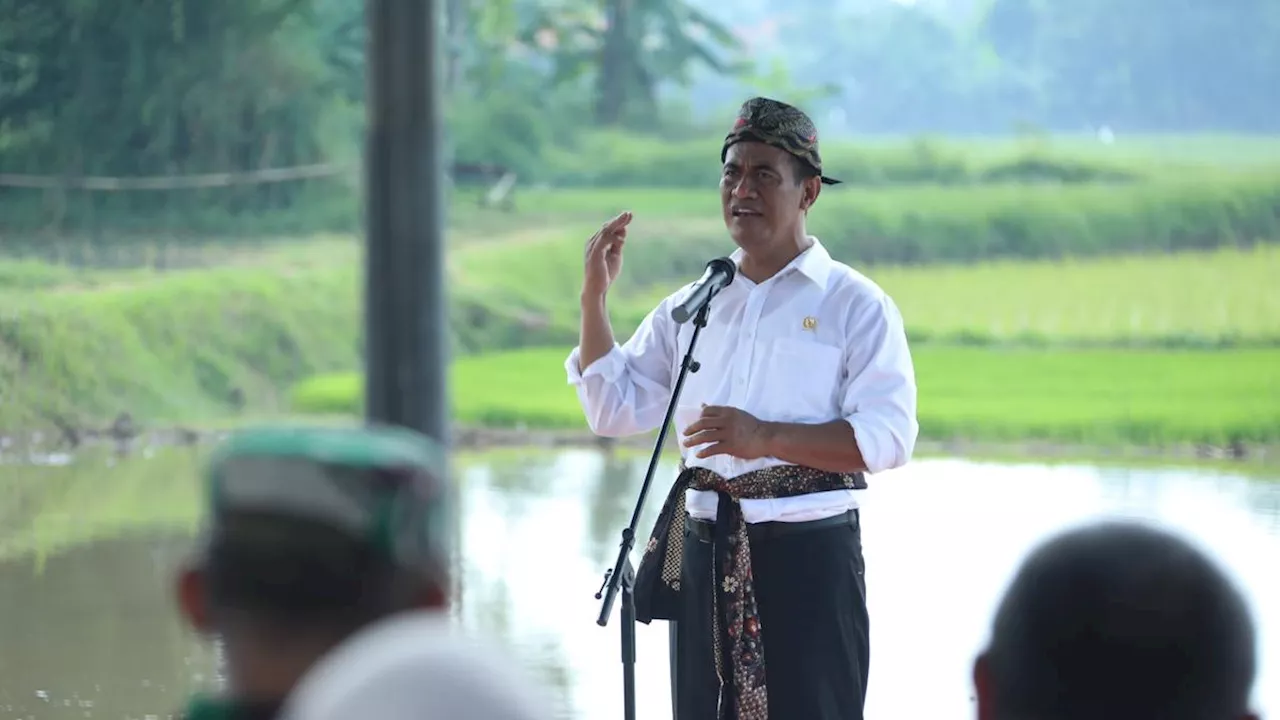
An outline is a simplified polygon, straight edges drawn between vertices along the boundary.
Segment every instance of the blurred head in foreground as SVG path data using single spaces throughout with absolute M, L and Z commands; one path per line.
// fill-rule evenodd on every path
M 370 626 L 328 655 L 300 682 L 281 715 L 281 720 L 348 720 L 359 717 L 380 720 L 452 720 L 457 717 L 478 720 L 549 720 L 552 716 L 550 699 L 525 675 L 504 658 L 455 630 L 445 617 L 420 613 L 399 615 Z
M 443 609 L 448 602 L 453 513 L 442 452 L 426 438 L 399 428 L 272 428 L 239 433 L 216 450 L 207 474 L 205 534 L 193 562 L 178 573 L 177 600 L 182 614 L 196 630 L 221 639 L 226 663 L 227 693 L 193 701 L 189 717 L 271 718 L 301 676 L 326 652 L 362 628 L 393 613 L 415 609 Z
M 988 647 L 973 667 L 979 720 L 1241 720 L 1254 717 L 1248 710 L 1256 663 L 1253 621 L 1245 601 L 1229 579 L 1205 555 L 1180 538 L 1142 524 L 1109 521 L 1064 532 L 1036 549 L 1024 562 L 998 609 Z

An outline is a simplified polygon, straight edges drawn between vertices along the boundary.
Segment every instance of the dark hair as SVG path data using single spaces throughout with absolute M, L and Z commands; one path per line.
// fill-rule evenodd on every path
M 372 545 L 325 525 L 301 519 L 258 513 L 237 513 L 220 519 L 218 527 L 205 547 L 203 561 L 211 613 L 215 618 L 231 616 L 281 632 L 320 631 L 344 634 L 404 607 L 406 594 L 418 580 L 377 553 Z
M 794 155 L 790 155 L 792 161 L 795 179 L 797 183 L 802 183 L 810 178 L 819 177 L 821 174 L 806 161 L 799 157 Z
M 1026 559 L 998 609 L 987 654 L 996 715 L 1002 719 L 1033 718 L 1040 720 L 1155 720 L 1218 720 L 1246 713 L 1256 667 L 1254 627 L 1244 599 L 1224 574 L 1200 551 L 1173 535 L 1135 523 L 1106 522 L 1064 533 L 1041 546 Z

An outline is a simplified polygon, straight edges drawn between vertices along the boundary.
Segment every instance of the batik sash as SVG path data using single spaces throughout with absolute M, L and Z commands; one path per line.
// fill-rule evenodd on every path
M 863 474 L 837 474 L 797 465 L 781 465 L 753 471 L 729 480 L 705 468 L 683 468 L 666 499 L 638 569 L 635 584 L 637 619 L 648 624 L 652 619 L 680 620 L 680 588 L 685 522 L 685 490 L 690 489 L 716 492 L 719 500 L 714 536 L 713 599 L 714 650 L 721 688 L 720 717 L 735 717 L 739 720 L 768 720 L 763 638 L 753 582 L 749 539 L 739 500 L 777 498 L 844 489 L 860 490 L 867 487 Z

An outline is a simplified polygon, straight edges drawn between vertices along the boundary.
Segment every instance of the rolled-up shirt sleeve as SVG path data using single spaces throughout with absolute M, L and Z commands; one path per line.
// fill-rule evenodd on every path
M 881 294 L 876 300 L 866 303 L 854 317 L 850 327 L 851 339 L 840 401 L 842 416 L 851 425 L 868 473 L 875 473 L 903 466 L 909 461 L 914 451 L 919 429 L 917 418 L 917 391 L 913 363 L 908 346 L 903 319 L 891 297 Z
M 589 426 L 596 435 L 615 437 L 641 433 L 656 429 L 663 420 L 669 398 L 675 344 L 670 319 L 664 310 L 669 303 L 665 300 L 645 317 L 629 340 L 621 346 L 615 345 L 608 354 L 579 371 L 580 347 L 575 347 L 564 362 L 568 383 L 574 386 Z

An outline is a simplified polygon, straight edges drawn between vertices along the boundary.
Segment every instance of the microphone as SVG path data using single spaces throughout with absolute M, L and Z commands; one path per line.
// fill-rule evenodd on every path
M 710 260 L 704 274 L 693 287 L 692 291 L 684 301 L 672 309 L 671 316 L 676 323 L 683 324 L 692 318 L 707 305 L 717 293 L 732 282 L 736 272 L 736 266 L 727 256 Z

